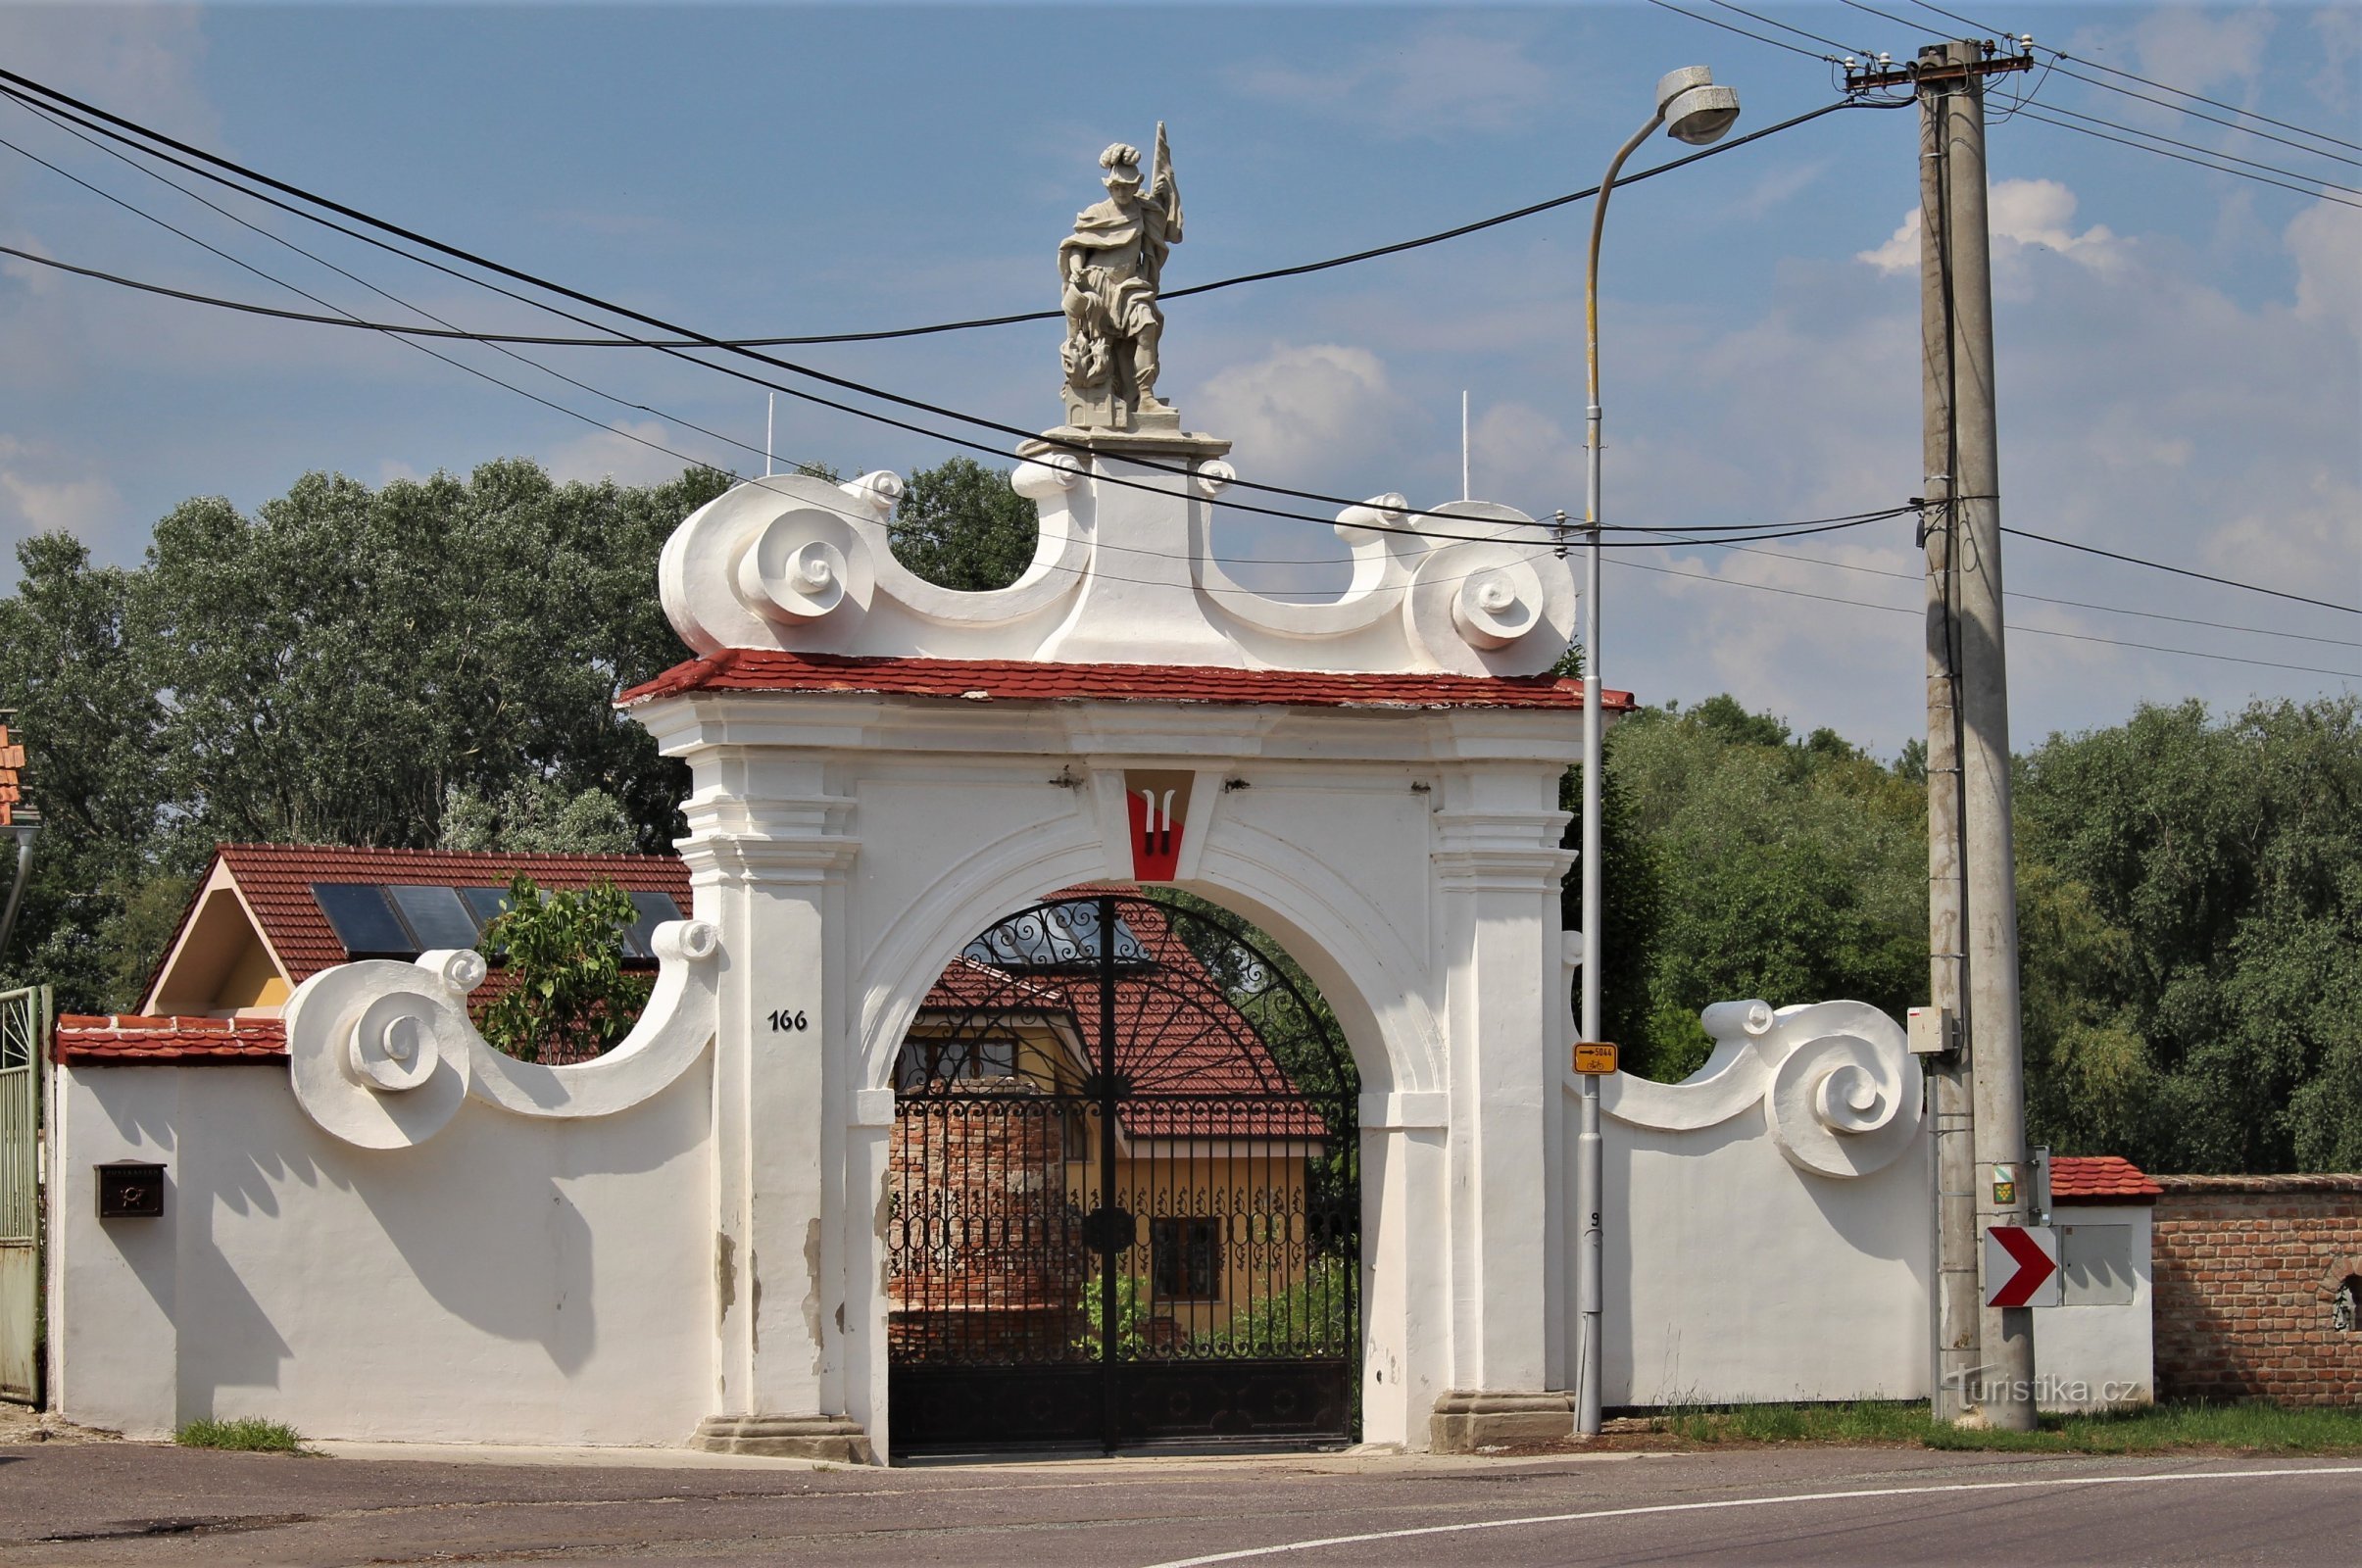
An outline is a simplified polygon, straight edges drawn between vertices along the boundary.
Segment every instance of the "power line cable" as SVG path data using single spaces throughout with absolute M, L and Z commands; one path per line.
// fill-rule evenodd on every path
M 2338 183 L 2281 167 L 2239 157 L 2144 129 L 2085 113 L 2053 103 L 2042 106 L 2044 112 L 2053 115 L 2063 115 L 2078 121 L 2197 153 L 2202 155 L 2356 196 L 2362 196 L 2362 187 Z
M 2059 61 L 2068 61 L 2163 90 L 2315 139 L 2362 152 L 2362 143 L 2332 135 L 2272 118 L 2253 111 L 2225 103 L 2186 89 L 2175 87 L 2062 50 L 2051 50 Z
M 2362 153 L 2362 144 L 2270 117 L 2252 110 L 2156 80 L 2049 46 L 2036 46 L 2058 62 L 2070 61 L 2166 92 L 2322 141 Z M 2006 37 L 2015 35 L 1997 30 L 1955 12 L 1919 0 L 1909 0 L 1919 8 L 1959 23 L 1977 30 Z M 2186 113 L 2177 105 L 2166 106 Z
M 823 384 L 1051 447 L 1087 452 L 1087 443 L 1040 436 L 1023 428 L 910 397 L 717 339 L 441 242 L 192 146 L 13 73 L 0 71 L 2 78 L 250 180 L 466 263 L 596 309 L 688 338 L 702 348 L 745 357 Z M 643 340 L 643 345 L 814 405 L 1005 458 L 1010 455 L 984 443 L 932 430 L 882 414 L 739 370 L 662 344 Z M 1844 100 L 1645 172 L 1625 183 L 1712 156 L 1847 106 Z M 1346 507 L 1361 505 L 1357 500 L 1234 478 L 1235 487 Z M 534 302 L 542 309 L 622 337 L 615 329 L 547 303 Z M 1191 470 L 1138 457 L 1134 466 L 1188 477 Z M 1234 509 L 1306 520 L 1304 515 L 1233 503 Z M 1158 487 L 1105 475 L 1106 482 L 1152 490 Z M 1318 269 L 1317 265 L 1255 275 L 1268 276 Z
M 56 119 L 35 105 L 25 105 L 28 109 L 101 152 L 209 209 L 225 219 L 321 267 L 392 303 L 426 318 L 456 337 L 466 337 L 449 320 L 377 285 L 283 236 L 260 225 L 209 199 L 199 192 L 179 183 L 158 170 L 114 148 L 74 126 Z M 771 454 L 675 414 L 613 393 L 572 376 L 501 344 L 489 344 L 495 352 L 617 406 L 663 418 L 715 440 L 768 460 Z M 216 253 L 309 299 L 318 299 L 282 279 L 252 267 L 216 249 Z M 350 326 L 371 325 L 351 313 L 338 312 L 345 318 L 339 322 L 335 317 L 318 318 L 322 321 Z M 615 430 L 619 434 L 676 458 L 684 456 L 672 449 L 649 442 L 627 430 Z M 384 334 L 417 349 L 424 346 L 381 325 Z M 117 202 L 142 217 L 155 220 L 154 216 L 130 203 Z M 172 232 L 202 245 L 176 227 Z M 504 381 L 495 382 L 510 390 L 520 390 Z M 97 190 L 83 181 L 75 180 L 86 189 Z M 22 153 L 13 143 L 0 143 Z M 605 421 L 593 421 L 608 429 Z M 459 363 L 445 358 L 447 364 Z
M 2004 590 L 2006 598 L 2147 619 L 2348 648 L 2362 648 L 2362 641 L 2232 623 L 2014 590 Z M 1900 571 L 1858 564 L 1770 550 L 1719 540 L 1703 541 L 1703 547 L 1789 563 L 1917 583 L 1924 581 L 1925 573 Z
M 2351 208 L 2362 208 L 2362 203 L 2315 186 L 2271 177 L 2187 154 L 2175 152 L 2152 143 L 2094 129 L 2066 121 L 2052 119 L 2045 113 L 2029 106 L 2022 106 L 2014 113 L 2038 122 L 2129 147 L 2166 158 Z
M 92 184 L 2 137 L 0 146 L 25 157 L 86 190 L 264 279 L 333 311 L 336 307 L 298 286 L 215 246 L 118 196 Z M 630 431 L 614 426 L 427 348 L 424 344 L 412 342 L 410 346 L 494 385 L 525 397 L 549 409 L 675 459 L 691 466 L 717 467 L 702 460 Z M 1782 538 L 1802 536 L 1856 526 L 1911 511 L 1907 506 L 1831 518 L 1817 518 L 1794 523 L 1734 525 L 1747 537 Z M 751 454 L 762 451 L 750 444 L 711 430 L 654 406 L 630 401 L 549 368 L 523 356 L 512 354 L 512 358 L 611 402 L 684 425 L 722 443 L 737 446 Z M 195 193 L 183 191 L 210 208 L 284 245 L 407 309 L 426 312 L 273 234 L 221 210 Z M 1511 544 L 1518 548 L 1528 548 L 1497 535 L 1451 534 L 1405 527 L 1394 530 L 1407 536 L 1451 542 L 1462 541 Z M 1301 560 L 1293 558 L 1231 558 L 1231 564 L 1252 564 L 1300 565 L 1352 564 L 1353 557 Z M 1191 558 L 1108 541 L 1108 549 L 1183 561 Z M 1614 541 L 1602 543 L 1604 548 L 1660 548 L 1652 543 Z M 177 190 L 184 189 L 154 171 L 143 171 Z M 1536 550 L 1555 550 L 1554 542 L 1543 541 L 1529 547 Z M 1301 518 L 1334 527 L 1332 520 L 1307 516 Z M 356 318 L 348 318 L 336 324 L 363 324 Z M 719 469 L 749 483 L 733 469 Z M 389 328 L 391 335 L 400 336 L 398 329 Z M 320 318 L 333 322 L 336 318 Z
M 2333 676 L 2349 680 L 2362 680 L 2362 672 L 2336 669 L 2121 640 L 2054 629 L 2014 624 L 2005 628 L 2009 634 L 2026 634 L 2213 661 Z M 1843 605 L 1916 617 L 1925 616 L 1925 608 L 1907 608 L 1766 584 L 1629 561 L 1617 561 L 1616 566 L 1658 574 L 1698 580 L 1817 602 Z
M 2293 141 L 2288 138 L 2241 124 L 2147 94 L 2086 75 L 2064 65 L 2059 65 L 2058 74 L 2102 89 L 2145 102 L 2303 152 L 2361 168 L 2362 159 Z
M 1735 34 L 1818 61 L 1826 61 L 1830 57 L 1698 12 L 1689 10 L 1668 0 L 1648 0 L 1652 5 Z M 1736 11 L 1741 9 L 1732 5 L 1726 8 Z
M 1064 318 L 1060 310 L 1042 310 L 903 327 L 803 335 L 734 338 L 692 336 L 659 339 L 615 332 L 605 338 L 490 334 L 485 338 L 528 345 L 605 348 L 766 348 L 870 342 Z M 1162 303 L 1248 284 L 1308 274 L 1400 254 L 1497 227 L 1596 197 L 1599 187 L 1593 186 L 1435 232 L 1316 261 L 1259 270 L 1160 292 Z M 548 312 L 551 307 L 356 231 L 142 143 L 104 124 L 81 121 L 85 127 L 303 218 Z M 1639 182 L 1783 131 L 1843 108 L 1867 106 L 1845 98 L 1811 112 L 1620 177 L 1618 187 Z M 70 104 L 79 103 L 28 79 L 0 70 L 0 82 L 15 81 Z M 24 93 L 0 84 L 0 95 L 28 103 Z M 212 156 L 166 138 L 158 138 L 201 158 Z M 82 104 L 88 114 L 105 116 L 106 112 Z M 580 320 L 568 313 L 552 311 L 568 319 Z M 132 129 L 132 122 L 107 116 Z
M 1868 55 L 1874 56 L 1875 52 L 1848 45 L 1735 4 L 1728 0 L 1708 0 L 1711 4 L 1839 51 L 1841 55 L 1845 54 Z
M 2000 532 L 2161 571 L 2351 614 L 2362 614 L 2362 608 L 2308 597 L 2091 546 L 2004 524 Z

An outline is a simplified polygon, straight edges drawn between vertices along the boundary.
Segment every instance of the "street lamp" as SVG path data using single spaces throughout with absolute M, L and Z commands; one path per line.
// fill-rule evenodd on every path
M 1613 155 L 1596 200 L 1586 278 L 1587 378 L 1587 557 L 1584 607 L 1583 793 L 1581 826 L 1581 1034 L 1586 1041 L 1601 1039 L 1601 744 L 1599 606 L 1601 567 L 1601 413 L 1599 387 L 1598 286 L 1601 238 L 1609 197 L 1624 161 L 1661 124 L 1676 139 L 1700 147 L 1718 139 L 1739 117 L 1736 89 L 1713 84 L 1710 68 L 1693 66 L 1667 74 L 1657 84 L 1655 114 Z M 1581 1077 L 1581 1117 L 1576 1165 L 1576 1201 L 1584 1226 L 1578 1257 L 1577 1298 L 1581 1332 L 1576 1431 L 1596 1435 L 1600 1427 L 1603 1152 L 1599 1128 L 1599 1086 L 1598 1074 Z

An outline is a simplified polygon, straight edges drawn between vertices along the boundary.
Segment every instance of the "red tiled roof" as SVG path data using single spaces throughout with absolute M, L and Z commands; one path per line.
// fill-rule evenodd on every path
M 2129 1161 L 2119 1156 L 2053 1156 L 2050 1163 L 2050 1190 L 2053 1202 L 2128 1200 L 2146 1200 L 2160 1195 L 2163 1189 Z
M 619 695 L 618 708 L 696 691 L 837 693 L 914 696 L 978 701 L 1118 701 L 1335 708 L 1580 710 L 1583 683 L 1551 676 L 1491 677 L 1439 674 L 1317 672 L 1197 666 L 856 657 L 731 648 L 688 662 Z M 1635 707 L 1631 693 L 1602 689 L 1602 704 L 1613 711 Z
M 51 1058 L 60 1063 L 108 1064 L 206 1061 L 284 1061 L 287 1054 L 282 1023 L 278 1019 L 172 1016 L 63 1014 L 57 1019 Z
M 963 956 L 956 956 L 922 1001 L 921 1010 L 963 1011 L 986 1006 L 1004 1012 L 1025 1011 L 1028 1004 L 1043 1013 L 1072 1014 L 1073 1003 L 1065 990 L 1055 983 L 1026 979 Z
M 1113 986 L 1118 1071 L 1131 1085 L 1122 1117 L 1126 1132 L 1141 1137 L 1233 1138 L 1243 1137 L 1322 1138 L 1326 1125 L 1271 1054 L 1261 1036 L 1172 927 L 1161 908 L 1129 889 L 1086 885 L 1049 896 L 1061 900 L 1105 892 L 1125 899 L 1118 913 L 1155 967 L 1119 969 Z M 962 956 L 955 960 L 921 1005 L 926 1010 L 987 1016 L 1043 1009 L 1045 1001 L 1075 1017 L 1087 1052 L 1095 1052 L 1100 1023 L 1095 1004 L 1078 1016 L 1065 990 Z
M 321 969 L 345 962 L 348 955 L 310 891 L 314 883 L 366 882 L 461 887 L 504 887 L 519 871 L 547 890 L 580 891 L 606 879 L 625 891 L 665 892 L 686 914 L 691 903 L 687 868 L 674 857 L 618 855 L 546 855 L 324 847 L 272 844 L 223 844 L 216 852 L 251 906 L 267 942 L 289 972 L 290 984 L 298 984 Z

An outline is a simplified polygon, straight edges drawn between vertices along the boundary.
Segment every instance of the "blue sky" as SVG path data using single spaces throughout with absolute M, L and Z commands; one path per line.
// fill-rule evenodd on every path
M 1166 277 L 1175 286 L 1387 242 L 1588 185 L 1645 113 L 1660 72 L 1703 62 L 1743 93 L 1745 130 L 1830 101 L 1828 66 L 1648 5 L 1495 9 L 1382 7 L 0 7 L 0 61 L 302 185 L 516 265 L 720 335 L 850 330 L 1052 307 L 1056 242 L 1096 190 L 1098 150 L 1168 122 L 1189 221 Z M 2344 603 L 2362 604 L 2362 212 L 2018 119 L 1992 132 L 2005 521 Z M 153 521 L 186 496 L 220 493 L 250 509 L 316 467 L 376 481 L 528 454 L 566 477 L 663 478 L 680 465 L 630 437 L 742 468 L 755 460 L 687 426 L 763 441 L 763 393 L 711 372 L 633 353 L 555 351 L 538 358 L 648 410 L 622 409 L 478 348 L 452 353 L 593 416 L 574 421 L 376 336 L 217 314 L 7 262 L 0 270 L 0 541 L 69 527 L 108 561 L 136 561 Z M 1618 195 L 1609 225 L 1603 312 L 1610 519 L 1671 526 L 1807 518 L 1891 505 L 1920 489 L 1913 116 L 1844 112 Z M 1473 395 L 1475 492 L 1537 513 L 1581 510 L 1580 270 L 1585 205 L 1402 257 L 1172 303 L 1164 386 L 1192 426 L 1230 436 L 1246 477 L 1342 494 L 1457 495 L 1459 392 Z M 1654 702 L 1721 692 L 1891 752 L 1921 727 L 1917 621 L 1799 593 L 1912 607 L 1918 556 L 1904 520 L 1748 554 L 1681 548 L 1608 573 L 1607 678 Z M 2010 541 L 2012 589 L 2184 620 L 2012 601 L 2014 737 L 2117 722 L 2139 702 L 2351 691 L 2354 679 L 2117 646 L 2129 642 L 2332 670 L 2362 670 L 2362 619 Z M 2362 143 L 2362 14 L 2353 9 L 1995 6 L 1960 9 L 2080 56 Z M 0 148 L 0 243 L 196 290 L 308 306 Z M 810 364 L 1031 428 L 1058 422 L 1055 324 L 790 352 Z M 0 135 L 255 264 L 365 316 L 396 309 L 4 104 Z M 2054 75 L 2036 100 L 2357 187 L 2362 171 Z M 472 326 L 549 322 L 504 300 L 257 210 L 241 211 L 407 300 Z M 777 450 L 849 467 L 929 466 L 951 447 L 781 400 Z M 1897 58 L 1959 28 L 1907 0 L 1863 11 L 1765 3 L 1750 10 Z M 1235 518 L 1219 541 L 1228 554 L 1307 562 L 1264 580 L 1318 587 L 1338 540 L 1320 524 Z

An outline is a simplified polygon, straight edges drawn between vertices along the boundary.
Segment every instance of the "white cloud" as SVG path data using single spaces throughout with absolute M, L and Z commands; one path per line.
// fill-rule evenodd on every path
M 2362 215 L 2323 201 L 2299 213 L 2285 229 L 2283 239 L 2296 266 L 2295 313 L 2301 319 L 2331 319 L 2362 340 Z
M 1831 160 L 1823 159 L 1775 167 L 1757 178 L 1747 193 L 1729 206 L 1725 216 L 1758 220 L 1792 201 L 1818 180 L 1831 167 Z
M 1333 115 L 1398 137 L 1438 136 L 1464 130 L 1495 132 L 1517 128 L 1548 104 L 1556 88 L 1550 71 L 1529 57 L 1523 40 L 1454 24 L 1435 24 L 1405 39 L 1367 44 L 1332 62 L 1311 66 L 1267 60 L 1236 67 L 1227 74 L 1232 86 L 1243 95 Z
M 554 446 L 543 455 L 543 465 L 558 482 L 614 480 L 620 485 L 649 485 L 676 479 L 688 464 L 659 447 L 686 450 L 683 444 L 662 420 L 627 420 Z
M 2132 32 L 2142 75 L 2221 97 L 2223 88 L 2253 84 L 2262 71 L 2264 50 L 2277 20 L 2266 7 L 2215 14 L 2177 5 L 2149 11 Z
M 1224 368 L 1206 379 L 1191 397 L 1190 423 L 1230 436 L 1236 444 L 1241 471 L 1251 476 L 1335 468 L 1341 458 L 1372 456 L 1388 446 L 1386 426 L 1401 405 L 1381 360 L 1366 349 L 1332 344 L 1279 345 L 1261 359 Z
M 0 433 L 0 536 L 13 541 L 37 533 L 65 530 L 87 543 L 96 543 L 122 520 L 123 499 L 114 484 L 102 473 L 89 472 L 42 446 Z
M 2335 112 L 2349 113 L 2355 95 L 2356 64 L 2362 57 L 2362 13 L 2350 8 L 2325 7 L 2313 14 L 2315 71 L 2309 85 L 2314 95 Z
M 75 6 L 0 6 L 0 54 L 12 70 L 191 141 L 210 145 L 220 140 L 219 118 L 194 81 L 194 68 L 207 51 L 200 8 L 191 5 L 90 4 Z
M 2065 256 L 2093 270 L 2108 271 L 2126 260 L 2127 244 L 2104 225 L 2095 224 L 2078 233 L 2070 226 L 2079 203 L 2074 193 L 2061 182 L 2045 179 L 2005 179 L 1992 186 L 1988 198 L 1989 228 L 1997 286 L 2022 285 L 2022 273 L 2003 277 L 2003 270 L 2015 267 L 2025 250 L 2046 250 Z M 1920 264 L 1921 211 L 1913 207 L 1890 239 L 1877 248 L 1857 253 L 1856 259 L 1889 275 L 1916 273 Z

